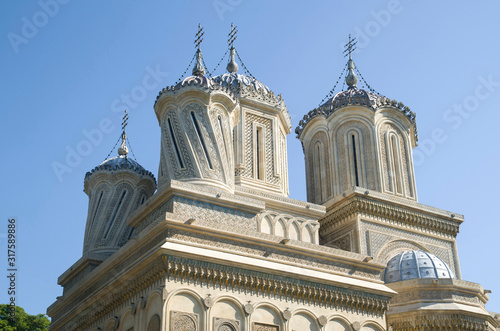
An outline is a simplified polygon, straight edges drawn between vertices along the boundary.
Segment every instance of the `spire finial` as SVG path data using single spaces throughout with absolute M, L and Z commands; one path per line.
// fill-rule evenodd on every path
M 235 49 L 233 45 L 237 37 L 236 35 L 238 31 L 237 32 L 237 27 L 233 25 L 233 22 L 231 25 L 231 31 L 228 35 L 228 45 L 230 48 L 230 60 L 226 68 L 229 73 L 235 73 L 237 72 L 239 67 L 235 60 Z
M 118 150 L 118 154 L 121 156 L 127 156 L 128 152 L 128 149 L 126 145 L 127 136 L 125 130 L 128 123 L 128 114 L 126 109 L 123 117 L 122 124 L 122 136 L 121 134 L 122 141 L 121 145 Z
M 346 82 L 349 87 L 349 89 L 356 88 L 356 87 L 358 80 L 356 75 L 354 72 L 354 62 L 353 62 L 351 54 L 356 50 L 355 46 L 357 43 L 356 38 L 351 38 L 351 36 L 349 33 L 349 40 L 347 44 L 345 45 L 344 56 L 345 56 L 349 55 L 348 66 L 348 73 L 345 78 Z
M 236 35 L 238 31 L 237 32 L 237 28 L 232 22 L 231 24 L 231 30 L 229 34 L 228 35 L 228 44 L 229 48 L 233 48 L 233 44 L 237 37 Z
M 202 56 L 200 48 L 200 44 L 202 43 L 203 39 L 204 32 L 203 31 L 203 26 L 202 28 L 200 23 L 198 26 L 198 31 L 195 37 L 197 37 L 196 38 L 194 42 L 196 50 L 197 48 L 196 55 L 196 63 L 193 69 L 192 74 L 195 76 L 204 76 L 205 74 L 205 70 L 202 64 Z
M 196 38 L 194 42 L 196 50 L 197 49 L 199 49 L 201 44 L 203 40 L 203 38 L 202 38 L 204 34 L 203 27 L 202 28 L 200 23 L 198 26 L 198 31 L 196 35 L 195 36 Z

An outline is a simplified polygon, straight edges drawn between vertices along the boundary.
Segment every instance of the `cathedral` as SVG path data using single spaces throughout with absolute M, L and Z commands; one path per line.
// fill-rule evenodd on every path
M 236 31 L 233 26 L 229 39 L 227 72 L 213 77 L 206 69 L 200 48 L 202 29 L 198 30 L 192 75 L 162 89 L 154 102 L 154 110 L 161 132 L 161 147 L 158 171 L 156 176 L 130 157 L 125 118 L 118 155 L 107 159 L 85 175 L 84 186 L 89 202 L 82 257 L 57 279 L 64 292 L 46 311 L 52 319 L 51 330 L 158 331 L 277 331 L 498 330 L 500 317 L 484 309 L 490 293 L 479 284 L 462 280 L 456 241 L 463 215 L 418 203 L 412 152 L 418 141 L 415 114 L 401 102 L 382 96 L 369 87 L 358 87 L 358 78 L 362 79 L 352 58 L 355 42 L 349 38 L 346 48 L 347 61 L 342 75 L 343 91 L 330 93 L 321 105 L 306 113 L 294 130 L 304 152 L 308 202 L 289 198 L 288 181 L 287 136 L 292 132 L 292 123 L 283 98 L 246 70 L 233 43 Z

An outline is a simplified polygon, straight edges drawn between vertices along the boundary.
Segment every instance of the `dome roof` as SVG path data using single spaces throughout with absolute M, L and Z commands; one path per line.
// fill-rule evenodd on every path
M 154 175 L 143 167 L 136 161 L 129 158 L 125 155 L 119 155 L 119 156 L 108 159 L 103 162 L 92 170 L 86 173 L 85 180 L 86 180 L 93 174 L 99 171 L 106 171 L 127 170 L 131 170 L 135 172 L 140 175 L 150 175 L 155 181 Z
M 374 93 L 355 87 L 350 87 L 345 91 L 341 91 L 321 105 L 318 109 L 327 110 L 331 110 L 340 106 L 348 105 L 350 104 L 365 105 L 369 107 L 375 107 L 379 105 L 380 101 L 383 97 Z
M 185 78 L 182 81 L 175 85 L 175 89 L 179 89 L 181 87 L 195 85 L 202 87 L 212 88 L 216 85 L 217 85 L 212 79 L 208 78 L 205 76 L 189 76 Z
M 234 91 L 239 89 L 240 85 L 244 87 L 251 86 L 257 91 L 261 89 L 268 94 L 271 90 L 267 86 L 260 81 L 252 77 L 240 74 L 234 73 L 227 73 L 213 77 L 213 81 L 217 83 Z
M 443 260 L 433 254 L 421 251 L 406 251 L 393 257 L 388 263 L 384 273 L 384 283 L 391 283 L 413 279 L 428 278 L 456 278 L 453 272 Z

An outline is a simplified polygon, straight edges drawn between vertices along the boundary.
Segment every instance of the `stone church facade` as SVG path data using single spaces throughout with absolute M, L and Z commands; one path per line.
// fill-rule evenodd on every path
M 90 197 L 82 257 L 58 278 L 64 293 L 47 309 L 52 321 L 51 330 L 158 331 L 271 331 L 492 330 L 498 329 L 498 317 L 484 309 L 490 293 L 478 284 L 462 280 L 457 250 L 456 237 L 464 216 L 418 203 L 412 154 L 418 138 L 414 113 L 402 103 L 359 88 L 353 61 L 349 55 L 346 78 L 347 90 L 338 93 L 303 117 L 295 131 L 303 146 L 306 168 L 307 202 L 288 198 L 288 167 L 286 138 L 293 128 L 283 99 L 251 75 L 239 74 L 233 45 L 226 73 L 212 78 L 206 75 L 199 47 L 192 75 L 160 91 L 153 107 L 161 130 L 161 150 L 157 178 L 128 156 L 127 139 L 124 129 L 118 156 L 105 161 L 85 175 L 84 191 Z

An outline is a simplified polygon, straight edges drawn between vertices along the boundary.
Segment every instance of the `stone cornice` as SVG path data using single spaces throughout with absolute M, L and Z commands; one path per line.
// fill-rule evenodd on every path
M 459 231 L 459 226 L 463 221 L 463 216 L 454 214 L 408 200 L 396 199 L 386 194 L 381 193 L 359 188 L 355 188 L 349 192 L 344 193 L 345 196 L 337 197 L 325 203 L 327 206 L 327 215 L 320 222 L 321 226 L 320 233 L 330 233 L 333 229 L 343 225 L 352 215 L 360 214 L 374 218 L 381 222 L 390 223 L 391 225 L 441 235 L 456 237 Z
M 395 331 L 424 330 L 450 330 L 473 331 L 489 331 L 494 330 L 490 325 L 487 320 L 473 317 L 462 314 L 458 312 L 454 313 L 444 313 L 442 312 L 438 315 L 423 315 L 415 316 L 411 322 L 406 319 L 390 321 L 390 330 Z
M 281 211 L 287 211 L 291 213 L 296 213 L 302 216 L 308 216 L 317 219 L 325 215 L 326 210 L 324 206 L 311 203 L 286 197 L 286 196 L 263 191 L 258 191 L 254 189 L 241 186 L 235 186 L 235 194 L 238 196 L 243 196 L 251 198 L 263 200 L 265 203 L 266 209 L 275 209 Z
M 388 324 L 392 326 L 393 330 L 432 330 L 439 329 L 462 330 L 491 330 L 499 324 L 490 313 L 485 310 L 485 305 L 488 300 L 488 293 L 479 284 L 456 279 L 415 279 L 387 284 L 387 286 L 399 293 L 391 299 L 387 313 Z
M 391 301 L 391 307 L 398 305 L 405 305 L 420 301 L 427 301 L 425 302 L 435 301 L 441 303 L 452 300 L 473 306 L 484 308 L 489 298 L 488 294 L 480 284 L 457 279 L 416 279 L 391 283 L 386 285 L 399 293 Z M 488 312 L 484 311 L 485 315 Z
M 77 318 L 72 320 L 64 319 L 63 312 L 68 319 L 82 302 L 78 300 L 73 300 L 64 307 L 52 320 L 56 323 L 51 327 L 61 327 L 69 324 L 76 329 L 82 330 L 108 318 L 117 310 L 138 300 L 140 295 L 145 296 L 148 290 L 164 281 L 182 281 L 203 286 L 211 286 L 215 285 L 224 286 L 229 290 L 247 291 L 259 296 L 271 296 L 305 301 L 310 303 L 323 304 L 335 309 L 348 309 L 356 313 L 368 313 L 381 316 L 386 312 L 391 295 L 380 295 L 317 282 L 252 270 L 245 268 L 229 266 L 217 263 L 163 254 L 152 260 L 147 261 L 148 268 L 133 278 L 112 287 L 113 293 L 99 293 L 99 304 L 91 307 L 89 302 L 83 303 L 84 307 L 79 307 Z

